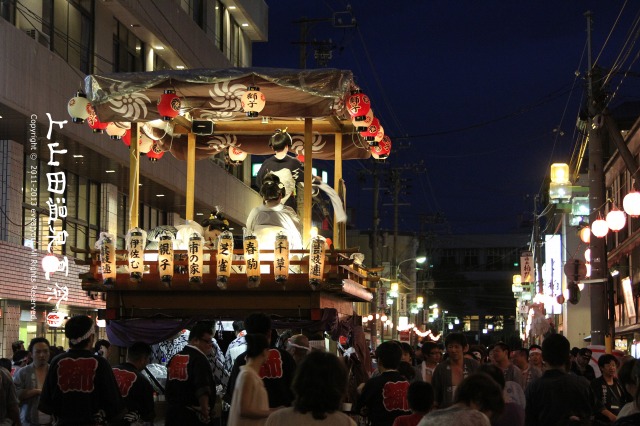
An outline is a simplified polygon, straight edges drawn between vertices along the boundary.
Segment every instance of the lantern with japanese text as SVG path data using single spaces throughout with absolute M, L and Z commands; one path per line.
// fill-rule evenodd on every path
M 141 282 L 144 269 L 144 249 L 146 241 L 146 231 L 145 231 L 138 227 L 130 229 L 126 237 L 126 242 L 128 253 L 128 260 L 130 277 L 130 281 L 135 282 Z
M 226 289 L 231 274 L 233 255 L 234 245 L 233 234 L 229 231 L 224 231 L 218 236 L 216 263 L 216 276 L 217 286 L 221 289 Z
M 378 131 L 375 136 L 374 139 L 374 141 L 369 144 L 372 146 L 374 146 L 379 144 L 379 142 L 381 142 L 385 135 L 383 127 L 380 124 Z
M 109 122 L 105 130 L 112 140 L 120 140 L 125 135 L 127 131 L 130 127 L 130 123 Z
M 157 108 L 158 112 L 164 121 L 169 121 L 179 115 L 180 110 L 181 106 L 181 100 L 176 94 L 175 90 L 168 89 L 164 91 L 157 103 Z
M 90 114 L 93 110 L 86 96 L 82 91 L 78 91 L 75 97 L 71 98 L 68 102 L 67 109 L 69 114 L 72 118 L 72 122 L 77 123 L 83 123 L 88 118 Z
M 188 264 L 189 282 L 198 284 L 202 283 L 203 269 L 204 245 L 204 240 L 200 233 L 196 232 L 189 237 L 187 252 L 188 250 Z
M 105 286 L 112 286 L 115 284 L 116 276 L 116 249 L 113 235 L 104 232 L 100 234 L 100 238 L 96 243 L 96 245 L 99 250 L 102 279 Z
M 378 118 L 374 117 L 369 125 L 365 131 L 360 132 L 361 136 L 368 142 L 374 142 L 377 134 L 380 128 L 380 124 Z
M 155 162 L 162 158 L 165 152 L 160 149 L 157 143 L 157 141 L 153 141 L 151 149 L 146 153 L 146 155 L 151 162 Z
M 352 123 L 355 128 L 356 132 L 362 132 L 367 130 L 369 125 L 372 121 L 374 117 L 373 110 L 369 110 L 366 115 L 353 117 L 352 119 Z
M 163 283 L 170 285 L 172 281 L 174 270 L 174 237 L 172 233 L 168 232 L 164 232 L 159 236 L 158 249 L 158 272 Z
M 371 107 L 370 100 L 367 95 L 366 95 L 359 90 L 355 90 L 351 92 L 351 96 L 347 100 L 346 106 L 349 114 L 352 118 L 366 115 L 370 111 Z
M 101 122 L 97 116 L 93 107 L 89 105 L 91 111 L 89 115 L 86 119 L 88 126 L 92 129 L 94 133 L 103 133 L 107 127 L 109 123 L 107 122 Z
M 244 92 L 241 98 L 241 104 L 244 111 L 248 117 L 258 117 L 259 113 L 265 108 L 266 100 L 264 94 L 260 92 L 259 87 L 250 86 L 247 91 Z
M 259 286 L 260 282 L 260 268 L 259 249 L 257 237 L 251 233 L 244 236 L 244 257 L 247 277 L 248 281 L 247 286 L 250 288 L 255 288 Z
M 325 238 L 320 235 L 317 235 L 311 239 L 309 259 L 309 283 L 314 290 L 318 289 L 322 283 L 325 259 Z
M 283 232 L 279 232 L 275 237 L 274 256 L 273 271 L 274 269 L 274 276 L 277 283 L 283 284 L 287 281 L 289 273 L 289 243 L 287 235 Z
M 238 165 L 243 162 L 246 158 L 248 153 L 234 146 L 229 146 L 228 149 L 228 155 L 229 159 L 234 165 Z
M 385 159 L 389 156 L 391 149 L 391 141 L 389 137 L 385 135 L 380 143 L 376 146 L 371 146 L 370 148 L 372 155 L 375 159 Z

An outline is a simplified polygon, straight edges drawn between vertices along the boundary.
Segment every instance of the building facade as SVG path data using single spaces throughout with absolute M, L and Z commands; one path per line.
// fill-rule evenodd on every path
M 129 150 L 126 145 L 103 134 L 94 134 L 86 124 L 73 124 L 66 110 L 67 101 L 82 87 L 85 75 L 95 73 L 158 71 L 165 69 L 250 67 L 252 42 L 267 41 L 267 6 L 263 0 L 208 1 L 190 0 L 152 0 L 143 2 L 122 0 L 24 0 L 0 5 L 0 73 L 3 77 L 0 87 L 0 334 L 0 356 L 11 356 L 10 342 L 45 335 L 56 345 L 67 346 L 64 336 L 56 326 L 56 318 L 86 313 L 98 319 L 98 309 L 105 307 L 102 295 L 82 291 L 79 276 L 86 271 L 87 251 L 93 248 L 102 231 L 118 236 L 118 248 L 124 248 L 130 208 L 128 198 Z M 149 230 L 160 225 L 178 225 L 184 221 L 186 163 L 166 155 L 157 162 L 143 161 L 140 167 L 139 227 Z M 250 167 L 227 170 L 216 157 L 198 162 L 195 186 L 195 220 L 204 219 L 217 205 L 236 227 L 244 222 L 252 206 L 260 204 L 260 196 L 250 188 Z M 58 263 L 55 272 L 46 275 L 40 263 L 47 252 L 55 253 Z

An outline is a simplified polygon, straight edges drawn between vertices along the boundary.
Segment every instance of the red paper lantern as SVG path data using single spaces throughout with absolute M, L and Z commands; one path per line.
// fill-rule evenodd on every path
M 100 121 L 95 112 L 95 110 L 91 105 L 91 111 L 89 115 L 86 119 L 88 126 L 92 129 L 94 133 L 103 133 L 109 124 L 109 122 L 104 123 Z
M 375 141 L 375 138 L 380 128 L 380 124 L 378 119 L 374 117 L 371 122 L 367 128 L 368 129 L 360 133 L 361 135 L 366 141 L 371 142 Z
M 368 127 L 371 123 L 374 117 L 373 110 L 369 110 L 366 115 L 353 117 L 352 122 L 357 132 L 361 132 L 366 131 Z
M 131 131 L 129 128 L 122 137 L 121 139 L 123 143 L 127 146 L 130 146 L 131 138 Z
M 392 144 L 390 139 L 388 136 L 384 136 L 377 146 L 371 146 L 370 151 L 371 149 L 372 156 L 376 159 L 385 159 L 389 156 L 391 149 Z
M 154 141 L 151 148 L 146 154 L 146 155 L 150 161 L 155 162 L 163 157 L 163 156 L 165 152 L 161 150 L 157 144 L 158 143 Z
M 161 96 L 157 104 L 157 108 L 158 112 L 161 116 L 164 121 L 168 121 L 175 117 L 179 115 L 179 113 L 181 106 L 181 100 L 176 94 L 174 90 L 165 90 Z
M 352 92 L 351 96 L 347 100 L 347 109 L 351 117 L 362 116 L 366 115 L 369 111 L 371 109 L 370 100 L 368 96 L 358 90 Z

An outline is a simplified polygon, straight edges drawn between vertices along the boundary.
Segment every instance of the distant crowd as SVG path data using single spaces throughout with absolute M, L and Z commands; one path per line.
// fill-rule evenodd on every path
M 589 348 L 571 348 L 568 340 L 560 334 L 551 334 L 539 345 L 513 349 L 501 342 L 489 346 L 469 345 L 463 333 L 449 333 L 443 343 L 426 341 L 415 347 L 399 341 L 383 341 L 371 354 L 352 342 L 341 342 L 336 354 L 313 348 L 305 334 L 274 333 L 270 317 L 255 312 L 242 321 L 234 322 L 235 338 L 223 352 L 216 340 L 210 323 L 199 323 L 192 327 L 182 348 L 168 360 L 165 386 L 150 382 L 148 373 L 142 374 L 153 358 L 152 347 L 145 342 L 135 342 L 126 349 L 126 362 L 112 366 L 109 361 L 110 342 L 96 339 L 94 322 L 87 316 L 72 316 L 64 326 L 69 349 L 52 347 L 45 337 L 35 337 L 25 350 L 23 341 L 13 343 L 13 359 L 0 359 L 0 425 L 226 425 L 288 425 L 457 426 L 640 425 L 640 361 L 629 356 L 621 358 L 604 353 L 596 359 Z M 156 416 L 158 386 L 165 395 L 166 407 L 161 416 Z

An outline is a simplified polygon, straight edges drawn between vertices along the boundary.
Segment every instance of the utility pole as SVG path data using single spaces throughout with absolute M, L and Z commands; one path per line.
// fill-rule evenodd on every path
M 544 293 L 544 281 L 542 271 L 543 262 L 542 253 L 542 239 L 540 233 L 540 219 L 538 215 L 538 207 L 539 197 L 537 194 L 534 199 L 534 236 L 535 252 L 536 273 L 537 281 L 537 291 L 540 295 Z
M 587 82 L 588 92 L 588 137 L 589 169 L 588 173 L 589 185 L 589 198 L 590 220 L 591 225 L 595 220 L 603 217 L 602 212 L 603 208 L 606 203 L 606 192 L 604 179 L 603 138 L 603 124 L 600 119 L 603 107 L 600 101 L 600 87 L 594 89 L 591 36 L 592 13 L 589 11 L 584 14 L 587 20 L 588 68 Z M 591 311 L 591 344 L 596 345 L 605 345 L 605 336 L 608 340 L 607 352 L 611 353 L 612 335 L 613 330 L 609 330 L 607 310 L 608 306 L 606 290 L 609 284 L 605 238 L 590 238 L 591 261 L 590 305 Z
M 373 163 L 373 178 L 374 182 L 373 193 L 373 234 L 371 243 L 372 251 L 372 258 L 371 262 L 374 267 L 378 265 L 377 255 L 378 251 L 379 214 L 378 208 L 379 186 L 379 181 L 378 166 L 376 162 Z M 373 315 L 370 328 L 371 338 L 371 345 L 374 350 L 377 346 L 377 324 L 378 320 L 376 317 L 378 310 L 378 298 L 380 293 L 379 289 L 380 285 L 380 280 L 377 283 L 377 288 L 372 301 L 370 310 Z
M 313 45 L 316 49 L 315 56 L 322 66 L 326 66 L 329 59 L 331 59 L 331 53 L 336 47 L 331 40 L 327 41 L 307 41 L 308 35 L 312 25 L 323 22 L 331 22 L 334 28 L 354 28 L 357 24 L 350 5 L 346 5 L 346 11 L 334 12 L 331 17 L 326 18 L 308 19 L 304 17 L 291 23 L 300 24 L 300 40 L 292 44 L 300 44 L 300 54 L 299 65 L 300 69 L 306 69 L 307 53 L 307 45 Z

